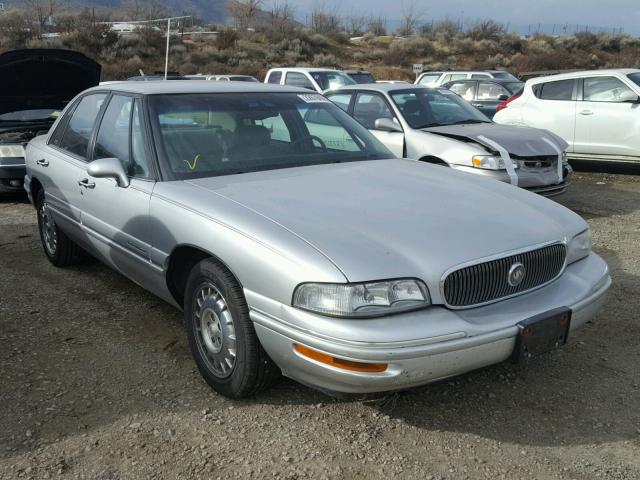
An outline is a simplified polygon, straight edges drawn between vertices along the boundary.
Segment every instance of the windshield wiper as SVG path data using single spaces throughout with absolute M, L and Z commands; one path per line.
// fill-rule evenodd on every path
M 486 123 L 490 123 L 492 122 L 486 120 L 472 119 L 466 119 L 447 124 L 445 125 L 450 125 L 469 124 Z

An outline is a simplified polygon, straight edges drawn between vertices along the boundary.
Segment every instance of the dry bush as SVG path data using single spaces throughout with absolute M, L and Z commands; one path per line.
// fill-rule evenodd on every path
M 239 37 L 238 33 L 234 30 L 230 28 L 225 28 L 220 30 L 216 36 L 216 46 L 221 50 L 232 48 L 235 44 Z
M 499 41 L 506 33 L 506 29 L 503 24 L 490 20 L 486 20 L 475 23 L 468 31 L 467 34 L 472 40 L 488 40 Z

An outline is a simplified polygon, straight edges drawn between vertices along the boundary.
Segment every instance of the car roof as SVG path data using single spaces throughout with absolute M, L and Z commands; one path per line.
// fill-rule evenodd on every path
M 273 68 L 269 71 L 289 71 L 312 72 L 321 72 L 325 71 L 338 72 L 342 72 L 344 71 L 331 68 L 307 67 L 280 67 L 276 68 Z
M 402 84 L 380 83 L 370 83 L 368 84 L 360 84 L 343 86 L 335 89 L 331 90 L 331 93 L 338 91 L 365 90 L 375 91 L 382 92 L 387 92 L 404 90 L 413 89 L 430 89 L 422 85 L 410 84 Z
M 474 78 L 472 79 L 463 79 L 453 80 L 445 83 L 446 86 L 451 83 L 466 82 L 473 81 L 488 82 L 500 84 L 507 83 L 525 83 L 524 81 L 517 79 L 509 78 L 511 79 L 499 78 Z
M 528 80 L 526 84 L 533 84 L 542 83 L 547 81 L 579 78 L 586 76 L 593 76 L 617 74 L 626 75 L 633 73 L 640 73 L 640 69 L 626 68 L 620 68 L 616 69 L 609 69 L 591 70 L 577 71 L 546 76 L 533 78 Z
M 254 82 L 195 82 L 171 80 L 158 80 L 145 82 L 133 81 L 128 81 L 116 82 L 106 85 L 101 85 L 90 89 L 87 91 L 114 91 L 145 95 L 170 94 L 201 93 L 296 93 L 314 94 L 307 89 Z

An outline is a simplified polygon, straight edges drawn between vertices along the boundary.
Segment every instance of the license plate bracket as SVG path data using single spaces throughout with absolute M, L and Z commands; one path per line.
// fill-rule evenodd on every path
M 561 307 L 529 318 L 522 321 L 517 324 L 519 331 L 516 340 L 516 345 L 511 359 L 515 362 L 519 362 L 527 359 L 550 351 L 560 347 L 566 344 L 570 328 L 571 318 L 571 310 L 565 307 Z

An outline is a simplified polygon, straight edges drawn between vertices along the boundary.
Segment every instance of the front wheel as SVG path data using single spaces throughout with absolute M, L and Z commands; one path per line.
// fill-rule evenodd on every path
M 198 368 L 207 383 L 218 393 L 231 398 L 241 398 L 253 395 L 270 386 L 280 375 L 279 369 L 268 356 L 260 344 L 249 316 L 249 311 L 241 287 L 230 272 L 223 266 L 212 259 L 202 261 L 193 268 L 188 280 L 185 293 L 185 324 L 190 348 Z

